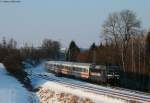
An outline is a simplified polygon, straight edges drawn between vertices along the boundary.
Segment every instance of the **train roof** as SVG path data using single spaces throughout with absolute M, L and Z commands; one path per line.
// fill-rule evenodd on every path
M 48 61 L 45 63 L 57 65 L 69 66 L 82 68 L 87 69 L 89 69 L 92 64 L 88 63 L 81 63 L 73 62 L 59 61 Z

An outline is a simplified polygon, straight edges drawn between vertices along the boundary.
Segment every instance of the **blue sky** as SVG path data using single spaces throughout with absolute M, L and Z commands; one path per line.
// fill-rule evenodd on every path
M 58 40 L 62 43 L 62 47 L 67 47 L 71 40 L 75 40 L 77 44 L 81 47 L 86 48 L 90 46 L 93 42 L 99 43 L 101 39 L 100 37 L 101 31 L 101 27 L 104 21 L 107 17 L 109 13 L 126 9 L 129 9 L 134 11 L 137 13 L 138 17 L 142 22 L 142 27 L 147 29 L 150 28 L 150 16 L 149 12 L 150 8 L 149 3 L 150 5 L 150 0 L 20 0 L 23 2 L 19 3 L 11 3 L 5 4 L 7 3 L 0 3 L 0 39 L 5 36 L 7 38 L 13 38 L 17 40 L 19 44 L 20 45 L 21 45 L 26 42 L 30 43 L 28 44 L 40 45 L 43 39 L 45 38 L 49 38 L 54 40 Z

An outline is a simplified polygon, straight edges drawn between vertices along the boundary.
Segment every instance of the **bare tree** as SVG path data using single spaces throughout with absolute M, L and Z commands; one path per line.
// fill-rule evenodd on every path
M 137 18 L 136 14 L 133 11 L 129 10 L 124 10 L 120 12 L 117 12 L 110 14 L 105 22 L 104 21 L 103 28 L 103 32 L 104 38 L 110 41 L 111 43 L 115 44 L 115 48 L 121 50 L 121 53 L 122 63 L 124 71 L 125 71 L 125 60 L 127 53 L 126 55 L 126 50 L 128 46 L 129 42 L 133 35 L 137 34 L 137 33 L 140 27 L 140 22 Z
M 42 44 L 41 48 L 45 55 L 45 57 L 50 58 L 56 58 L 54 59 L 58 58 L 59 54 L 60 44 L 58 41 L 54 41 L 50 39 L 44 39 Z

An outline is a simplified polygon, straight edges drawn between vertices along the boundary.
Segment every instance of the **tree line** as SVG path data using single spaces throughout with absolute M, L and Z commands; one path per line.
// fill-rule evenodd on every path
M 15 77 L 22 83 L 23 83 L 26 88 L 27 86 L 27 89 L 32 90 L 32 86 L 28 77 L 27 78 L 27 74 L 24 70 L 25 66 L 26 66 L 25 63 L 27 63 L 33 65 L 33 66 L 38 64 L 40 61 L 44 60 L 57 59 L 59 56 L 60 43 L 58 41 L 54 41 L 50 39 L 44 39 L 41 46 L 38 47 L 30 46 L 26 44 L 25 45 L 21 47 L 17 47 L 17 43 L 14 39 L 6 40 L 4 37 L 0 43 L 0 62 L 4 64 L 8 72 Z
M 66 60 L 70 61 L 83 62 L 87 62 L 94 63 L 102 65 L 116 65 L 121 67 L 121 77 L 120 86 L 123 87 L 139 90 L 146 91 L 150 91 L 150 39 L 150 32 L 142 29 L 141 26 L 141 22 L 138 18 L 135 12 L 134 12 L 130 10 L 123 10 L 123 11 L 111 13 L 108 17 L 104 22 L 102 26 L 102 32 L 101 32 L 103 40 L 99 45 L 95 45 L 95 43 L 93 43 L 89 49 L 82 51 L 79 48 L 74 41 L 71 41 L 70 45 L 67 52 L 66 59 Z

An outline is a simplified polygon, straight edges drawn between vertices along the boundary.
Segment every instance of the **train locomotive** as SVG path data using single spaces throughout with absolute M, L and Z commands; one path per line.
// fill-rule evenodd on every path
M 48 70 L 48 71 L 53 73 L 57 75 L 58 76 L 63 76 L 61 75 L 70 76 L 76 78 L 87 80 L 94 82 L 101 83 L 106 83 L 110 82 L 119 81 L 120 76 L 118 72 L 118 67 L 116 66 L 109 66 L 101 65 L 97 65 L 90 63 L 81 63 L 73 62 L 57 61 L 47 61 L 46 63 L 45 61 L 45 66 Z

